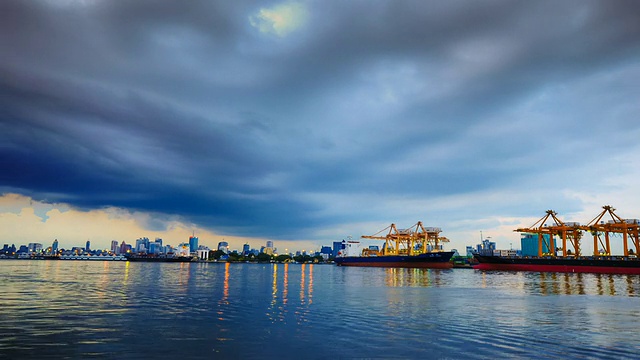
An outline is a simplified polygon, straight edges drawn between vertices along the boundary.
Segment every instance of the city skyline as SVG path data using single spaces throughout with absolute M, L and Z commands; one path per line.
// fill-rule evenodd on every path
M 239 250 L 244 243 L 276 242 L 278 248 L 313 249 L 350 236 L 371 235 L 393 223 L 406 228 L 419 221 L 442 228 L 451 248 L 461 249 L 478 242 L 481 230 L 503 249 L 520 240 L 515 228 L 530 226 L 550 208 L 563 220 L 586 223 L 599 213 L 602 205 L 612 205 L 623 218 L 640 218 L 639 167 L 633 166 L 640 153 L 640 108 L 637 80 L 640 76 L 640 4 L 633 1 L 452 2 L 448 1 L 367 2 L 297 1 L 212 3 L 63 1 L 6 1 L 0 5 L 0 46 L 9 50 L 0 60 L 0 164 L 4 168 L 0 183 L 0 243 L 51 242 L 54 238 L 109 247 L 110 241 L 159 237 L 174 242 L 196 232 L 210 249 L 223 239 Z

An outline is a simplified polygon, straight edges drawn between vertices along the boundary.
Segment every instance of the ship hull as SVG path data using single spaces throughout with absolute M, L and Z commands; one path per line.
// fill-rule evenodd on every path
M 534 257 L 530 258 L 514 257 L 489 256 L 479 255 L 475 254 L 475 258 L 480 263 L 472 267 L 477 270 L 525 271 L 540 272 L 584 273 L 621 274 L 640 274 L 640 260 L 636 258 L 608 257 L 604 258 L 589 257 L 577 258 L 540 258 Z
M 352 256 L 344 257 L 337 257 L 334 261 L 339 266 L 375 267 L 415 268 L 423 268 L 446 269 L 454 267 L 450 262 L 453 252 L 436 252 L 410 256 L 408 255 L 398 255 L 359 257 Z

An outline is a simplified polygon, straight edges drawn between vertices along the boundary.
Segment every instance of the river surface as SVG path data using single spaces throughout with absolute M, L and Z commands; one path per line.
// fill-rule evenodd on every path
M 150 263 L 70 261 L 0 260 L 0 358 L 110 358 L 307 359 L 395 358 L 400 359 L 498 359 L 506 358 L 591 359 L 640 359 L 640 276 L 625 275 L 571 274 L 517 272 L 486 272 L 464 269 L 439 270 L 338 267 L 332 265 L 188 263 Z

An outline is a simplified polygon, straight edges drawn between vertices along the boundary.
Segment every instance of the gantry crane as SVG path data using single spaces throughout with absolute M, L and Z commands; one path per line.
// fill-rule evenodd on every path
M 562 240 L 562 244 L 563 257 L 567 257 L 567 238 L 574 249 L 574 256 L 581 256 L 580 241 L 582 234 L 579 224 L 574 222 L 570 223 L 564 223 L 557 217 L 557 213 L 552 210 L 547 210 L 544 216 L 528 228 L 520 228 L 513 231 L 524 233 L 532 233 L 538 235 L 538 256 L 556 256 L 555 235 L 560 236 Z M 549 251 L 548 253 L 543 253 L 543 244 L 546 245 Z M 548 219 L 553 221 L 552 225 L 546 224 Z M 545 240 L 544 235 L 548 235 L 548 240 Z
M 397 255 L 401 254 L 412 255 L 416 255 L 429 252 L 428 245 L 432 245 L 434 252 L 440 251 L 440 243 L 450 242 L 448 238 L 438 236 L 442 229 L 434 227 L 424 227 L 421 221 L 420 221 L 410 227 L 405 229 L 399 229 L 393 223 L 389 226 L 372 235 L 362 235 L 361 238 L 370 239 L 376 239 L 385 240 L 385 244 L 379 254 L 382 255 Z M 387 234 L 384 236 L 379 235 L 388 230 Z
M 582 230 L 589 231 L 593 235 L 594 243 L 594 256 L 611 256 L 610 239 L 609 233 L 617 233 L 622 234 L 623 239 L 624 257 L 629 256 L 628 241 L 630 237 L 635 248 L 635 254 L 640 253 L 640 240 L 638 235 L 640 226 L 638 219 L 623 219 L 615 213 L 615 209 L 611 206 L 605 205 L 601 213 L 585 226 L 581 227 Z M 604 247 L 604 254 L 600 254 L 599 245 Z M 608 214 L 610 219 L 605 223 L 603 219 Z M 604 234 L 604 242 L 600 236 Z

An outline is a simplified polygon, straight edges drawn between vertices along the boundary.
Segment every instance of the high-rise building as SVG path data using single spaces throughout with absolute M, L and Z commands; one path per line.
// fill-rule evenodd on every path
M 148 238 L 144 237 L 142 238 L 136 239 L 135 252 L 141 253 L 145 253 L 149 250 L 150 246 L 150 241 Z
M 42 244 L 40 243 L 29 243 L 28 246 L 28 252 L 31 252 L 38 253 L 42 252 Z
M 52 253 L 57 253 L 59 245 L 57 238 L 56 240 L 55 238 L 52 244 Z
M 269 240 L 266 241 L 266 245 L 263 250 L 262 248 L 261 251 L 262 252 L 271 255 L 273 255 L 275 252 L 274 245 L 273 241 Z
M 229 246 L 228 242 L 224 241 L 218 243 L 218 250 L 222 251 L 226 254 L 230 253 L 229 252 Z
M 170 245 L 165 245 L 164 247 L 163 245 L 163 250 L 162 252 L 166 254 L 171 254 L 175 253 L 175 249 Z
M 250 250 L 250 245 L 247 243 L 246 242 L 243 246 L 242 255 L 246 255 L 245 256 L 249 254 Z
M 86 243 L 85 251 L 88 252 L 90 251 L 90 242 L 88 239 Z
M 189 237 L 189 246 L 190 252 L 196 252 L 198 248 L 198 237 L 195 237 L 195 235 L 193 235 Z
M 119 253 L 119 249 L 118 242 L 117 240 L 112 240 L 111 243 L 111 247 L 110 249 L 112 253 L 117 254 Z
M 127 253 L 127 247 L 128 245 L 124 242 L 126 241 L 122 241 L 120 245 L 119 251 L 120 249 L 120 254 L 124 254 Z

